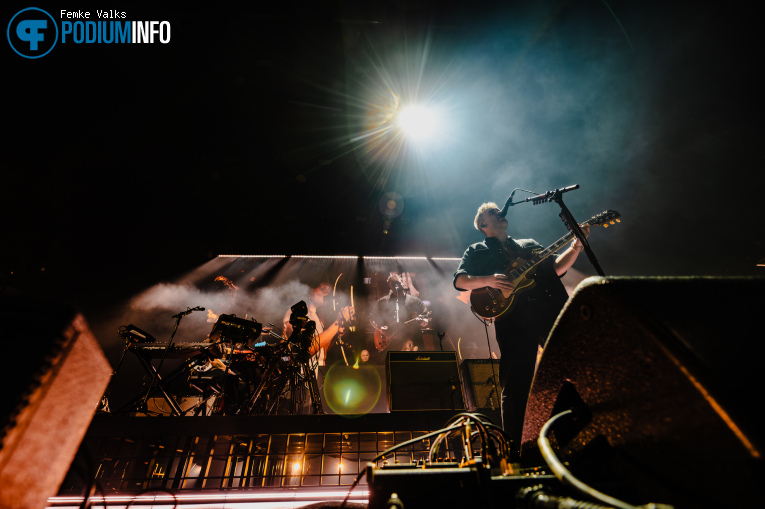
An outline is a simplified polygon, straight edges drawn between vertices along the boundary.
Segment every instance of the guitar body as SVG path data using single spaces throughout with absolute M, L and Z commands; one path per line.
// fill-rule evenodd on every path
M 516 267 L 525 264 L 525 260 L 517 259 L 506 269 L 505 274 L 515 283 L 515 287 L 513 291 L 504 291 L 489 287 L 480 288 L 472 291 L 470 297 L 470 302 L 475 313 L 485 319 L 498 319 L 504 316 L 513 308 L 516 301 L 516 297 L 522 293 L 535 287 L 537 282 L 533 279 L 536 273 L 536 265 L 515 279 L 512 279 L 512 270 Z
M 403 331 L 403 327 L 399 326 L 399 327 L 394 326 L 392 327 L 383 327 L 375 328 L 374 335 L 374 343 L 377 350 L 381 352 L 388 348 L 392 341 L 401 339 L 401 332 Z
M 391 342 L 395 340 L 398 345 L 403 344 L 406 340 L 413 339 L 406 334 L 407 329 L 406 326 L 414 322 L 427 323 L 431 312 L 428 312 L 402 323 L 395 323 L 390 326 L 378 326 L 370 317 L 370 322 L 374 329 L 374 342 L 376 349 L 380 352 L 384 351 L 390 346 Z
M 374 343 L 377 350 L 381 352 L 387 348 L 394 336 L 386 331 L 388 330 L 383 330 L 376 328 L 374 332 Z

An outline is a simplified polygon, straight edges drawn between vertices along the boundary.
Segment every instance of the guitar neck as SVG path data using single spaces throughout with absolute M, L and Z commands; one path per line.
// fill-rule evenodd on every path
M 515 279 L 541 262 L 545 259 L 559 250 L 574 237 L 573 231 L 568 233 L 546 248 L 536 255 L 531 258 L 528 262 L 521 266 L 514 269 L 510 275 Z M 584 223 L 585 225 L 589 225 L 589 221 Z
M 537 263 L 538 263 L 559 250 L 574 237 L 574 233 L 569 232 L 558 240 L 546 248 L 541 252 L 537 255 L 538 259 Z

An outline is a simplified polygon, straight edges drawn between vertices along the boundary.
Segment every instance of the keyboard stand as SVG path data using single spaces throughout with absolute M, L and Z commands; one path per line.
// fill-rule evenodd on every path
M 148 399 L 159 392 L 169 405 L 173 416 L 182 416 L 184 413 L 175 400 L 168 392 L 167 386 L 183 375 L 188 375 L 193 367 L 198 364 L 200 360 L 209 358 L 209 354 L 205 352 L 200 353 L 179 366 L 163 379 L 151 362 L 151 357 L 147 355 L 142 355 L 141 352 L 135 349 L 130 349 L 137 357 L 148 374 L 152 376 L 153 384 L 147 394 L 143 389 L 140 394 L 128 403 L 114 413 L 117 414 L 138 412 L 144 410 L 147 404 Z

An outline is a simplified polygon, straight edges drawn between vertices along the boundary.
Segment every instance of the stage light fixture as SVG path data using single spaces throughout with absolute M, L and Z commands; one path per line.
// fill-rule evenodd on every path
M 331 259 L 338 259 L 357 260 L 360 256 L 348 255 L 261 255 L 250 255 L 242 254 L 238 255 L 226 254 L 217 255 L 218 258 L 276 258 Z M 421 260 L 444 261 L 460 261 L 462 258 L 454 257 L 436 257 L 414 256 L 361 256 L 365 260 Z
M 288 255 L 256 255 L 234 254 L 220 254 L 216 256 L 219 258 L 286 258 Z
M 426 260 L 429 258 L 422 256 L 395 256 L 391 257 L 385 256 L 364 256 L 363 259 L 366 260 Z
M 219 258 L 289 258 L 320 259 L 358 259 L 358 256 L 350 255 L 254 255 L 238 254 L 240 255 L 232 254 L 221 254 L 216 256 Z

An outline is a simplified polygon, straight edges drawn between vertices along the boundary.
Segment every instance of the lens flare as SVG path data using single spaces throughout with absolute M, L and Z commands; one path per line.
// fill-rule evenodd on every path
M 326 403 L 334 413 L 343 415 L 363 415 L 368 413 L 374 408 L 378 401 L 381 393 L 381 381 L 378 371 L 373 367 L 363 366 L 359 370 L 340 362 L 333 365 L 326 374 L 324 386 L 324 394 Z

